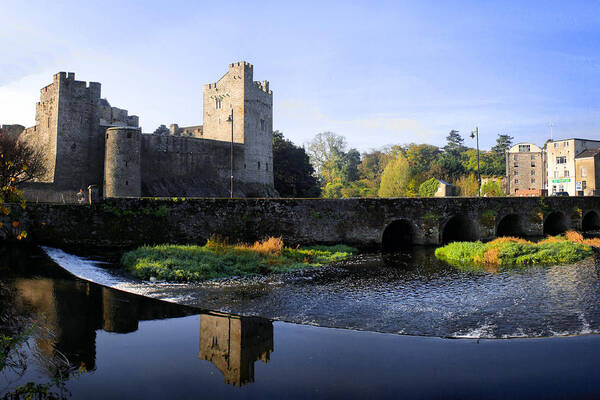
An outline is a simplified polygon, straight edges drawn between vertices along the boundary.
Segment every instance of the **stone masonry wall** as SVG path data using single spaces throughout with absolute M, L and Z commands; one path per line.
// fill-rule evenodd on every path
M 211 235 L 216 234 L 229 238 L 233 241 L 254 241 L 269 236 L 281 236 L 287 245 L 308 244 L 331 244 L 344 243 L 363 248 L 376 248 L 380 246 L 385 229 L 394 221 L 405 220 L 414 230 L 413 243 L 435 245 L 440 243 L 443 230 L 453 216 L 463 216 L 476 227 L 477 238 L 484 240 L 493 238 L 497 228 L 505 216 L 517 214 L 522 220 L 529 235 L 542 235 L 544 224 L 553 213 L 561 213 L 569 229 L 580 229 L 583 216 L 591 211 L 600 212 L 600 197 L 574 197 L 569 198 L 477 198 L 327 199 L 193 199 L 183 200 L 121 199 L 85 206 L 73 205 L 29 204 L 23 214 L 22 224 L 35 242 L 67 248 L 96 247 L 132 247 L 144 244 L 163 243 L 204 243 Z

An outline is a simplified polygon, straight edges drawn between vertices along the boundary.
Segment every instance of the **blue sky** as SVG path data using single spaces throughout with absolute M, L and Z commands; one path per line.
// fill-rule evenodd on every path
M 346 136 L 349 145 L 362 151 L 390 144 L 419 142 L 442 145 L 449 130 L 457 128 L 471 145 L 468 134 L 478 124 L 483 149 L 492 146 L 498 133 L 508 133 L 518 141 L 531 141 L 541 144 L 549 137 L 549 123 L 554 125 L 554 138 L 579 137 L 600 139 L 600 1 L 303 1 L 212 1 L 208 2 L 156 1 L 130 2 L 32 1 L 20 2 L 0 0 L 0 123 L 34 124 L 35 105 L 41 88 L 49 83 L 57 71 L 75 71 L 77 79 L 102 82 L 102 94 L 114 105 L 138 115 L 145 132 L 151 132 L 160 124 L 194 125 L 202 122 L 202 84 L 216 81 L 227 69 L 227 63 L 244 60 L 254 63 L 255 80 L 269 80 L 274 94 L 274 126 L 297 144 L 303 144 L 319 132 L 328 130 Z

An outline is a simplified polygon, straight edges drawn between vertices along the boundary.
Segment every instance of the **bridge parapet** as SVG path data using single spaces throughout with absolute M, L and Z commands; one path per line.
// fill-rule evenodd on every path
M 568 229 L 600 229 L 600 197 L 504 198 L 409 198 L 387 199 L 125 199 L 115 199 L 92 205 L 46 204 L 28 204 L 23 216 L 24 226 L 36 242 L 65 247 L 128 247 L 153 243 L 202 243 L 214 233 L 237 241 L 253 241 L 269 236 L 281 236 L 287 245 L 345 243 L 363 248 L 379 248 L 384 240 L 393 245 L 404 243 L 434 245 L 453 240 L 489 240 L 497 235 L 534 236 L 553 234 Z

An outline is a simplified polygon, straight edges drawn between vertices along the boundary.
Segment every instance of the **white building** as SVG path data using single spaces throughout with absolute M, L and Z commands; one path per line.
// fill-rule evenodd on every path
M 594 140 L 580 139 L 572 138 L 562 140 L 546 142 L 547 162 L 547 176 L 548 194 L 559 192 L 568 192 L 570 196 L 576 196 L 576 172 L 575 159 L 577 155 L 588 149 L 600 148 L 600 141 Z

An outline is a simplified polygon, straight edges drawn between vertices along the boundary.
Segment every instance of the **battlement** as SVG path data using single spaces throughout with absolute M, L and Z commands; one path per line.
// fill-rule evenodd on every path
M 265 80 L 263 81 L 254 81 L 254 84 L 262 91 L 269 94 L 273 94 L 272 93 L 269 89 L 269 81 Z
M 233 63 L 229 65 L 229 67 L 230 69 L 238 67 L 242 67 L 252 69 L 253 67 L 253 65 L 245 61 L 240 61 L 242 62 Z

